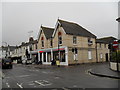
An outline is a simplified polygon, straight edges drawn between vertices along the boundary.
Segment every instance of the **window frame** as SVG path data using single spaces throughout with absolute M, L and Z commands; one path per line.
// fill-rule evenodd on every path
M 44 37 L 41 37 L 41 45 L 43 49 L 44 47 Z
M 60 32 L 58 32 L 58 44 L 61 45 L 62 45 L 63 41 L 62 43 L 62 33 Z
M 73 44 L 76 45 L 77 43 L 77 36 L 73 36 Z
M 92 58 L 92 51 L 90 50 L 88 50 L 88 60 L 91 60 Z

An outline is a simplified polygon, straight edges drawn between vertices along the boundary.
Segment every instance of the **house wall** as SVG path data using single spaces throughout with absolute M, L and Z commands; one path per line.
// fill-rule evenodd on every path
M 42 30 L 40 37 L 38 41 L 38 49 L 43 49 L 48 48 L 48 41 L 45 36 Z M 42 48 L 41 39 L 43 36 L 44 38 L 44 48 Z
M 102 43 L 97 43 L 97 52 L 98 62 L 105 62 L 106 60 L 106 53 L 108 53 L 108 57 L 109 57 L 109 53 L 108 44 L 104 44 Z M 101 48 L 100 45 L 100 44 L 101 44 Z M 104 46 L 106 45 L 106 47 Z M 101 55 L 102 53 L 102 57 Z M 109 61 L 109 58 L 108 59 Z
M 73 53 L 71 48 L 69 48 L 68 55 L 68 61 L 69 59 L 68 63 L 71 64 L 76 64 L 85 63 L 89 63 L 96 62 L 96 53 L 95 49 L 89 49 L 85 48 L 87 49 L 83 48 L 78 48 L 78 51 L 77 60 L 74 60 L 74 55 L 76 54 Z M 88 51 L 91 51 L 91 55 L 92 59 L 89 59 L 88 56 Z
M 57 31 L 56 32 L 55 37 L 53 39 L 53 47 L 58 47 L 58 31 L 62 33 L 62 41 L 63 39 L 61 47 L 62 46 L 68 46 L 69 50 L 68 48 L 68 62 L 69 64 L 73 64 L 78 63 L 76 64 L 83 63 L 96 62 L 96 51 L 95 47 L 96 49 L 95 38 L 91 38 L 92 42 L 93 40 L 93 45 L 88 45 L 88 37 L 77 36 L 77 44 L 75 45 L 73 43 L 73 35 L 71 35 L 65 34 L 64 29 L 62 27 L 58 27 Z M 72 52 L 72 48 L 76 48 L 75 47 L 78 49 L 78 55 L 77 56 L 78 60 L 74 60 L 74 55 L 76 55 Z M 89 61 L 88 56 L 88 51 L 91 51 L 92 60 L 91 58 Z

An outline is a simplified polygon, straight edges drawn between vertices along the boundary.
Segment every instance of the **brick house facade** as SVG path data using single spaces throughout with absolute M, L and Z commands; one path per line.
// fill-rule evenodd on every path
M 106 61 L 106 54 L 109 54 L 108 44 L 104 42 L 96 42 L 96 36 L 84 28 L 80 26 L 81 25 L 75 23 L 62 20 L 58 19 L 58 20 L 54 29 L 52 28 L 45 27 L 41 26 L 41 27 L 38 40 L 38 51 L 37 49 L 38 55 L 38 61 L 42 61 L 44 65 L 45 64 L 51 64 L 52 59 L 53 60 L 55 60 L 59 57 L 61 66 L 62 65 L 69 65 L 74 64 L 87 63 L 98 62 L 102 62 Z M 100 48 L 98 48 L 99 46 L 100 43 L 103 46 Z M 101 60 L 97 57 L 100 57 L 101 55 Z M 104 47 L 105 44 L 105 49 Z M 42 45 L 43 44 L 45 45 Z

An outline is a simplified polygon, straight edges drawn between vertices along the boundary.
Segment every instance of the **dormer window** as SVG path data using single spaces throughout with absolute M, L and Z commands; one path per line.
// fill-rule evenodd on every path
M 92 38 L 88 38 L 88 45 L 92 45 L 93 43 L 94 42 L 90 39 Z
M 62 36 L 61 32 L 58 32 L 58 44 L 62 44 Z
M 42 49 L 44 46 L 44 37 L 42 37 L 41 39 Z
M 77 37 L 75 36 L 73 36 L 73 44 L 77 44 Z

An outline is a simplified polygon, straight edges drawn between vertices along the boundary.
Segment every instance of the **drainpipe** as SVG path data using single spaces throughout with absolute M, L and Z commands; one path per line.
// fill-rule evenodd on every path
M 98 54 L 97 45 L 97 41 L 96 43 L 96 47 L 95 45 L 96 51 L 96 63 L 98 63 Z

